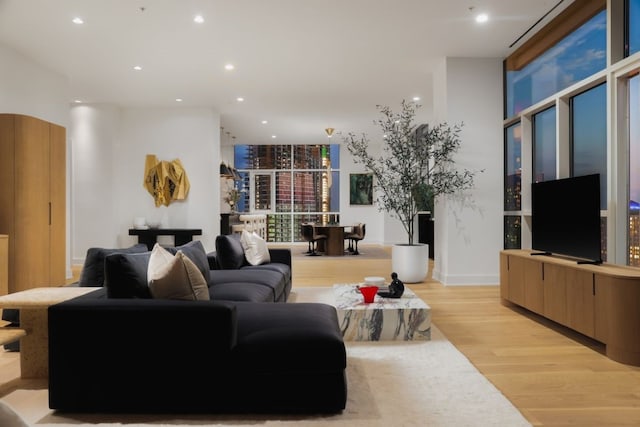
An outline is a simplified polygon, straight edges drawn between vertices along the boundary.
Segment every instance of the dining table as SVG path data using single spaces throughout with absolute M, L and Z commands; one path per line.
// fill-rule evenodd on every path
M 315 226 L 314 224 L 315 234 L 322 234 L 327 236 L 327 239 L 322 239 L 318 241 L 317 250 L 329 256 L 342 256 L 345 254 L 344 245 L 344 238 L 345 228 L 352 227 L 350 226 L 335 224 L 317 224 Z

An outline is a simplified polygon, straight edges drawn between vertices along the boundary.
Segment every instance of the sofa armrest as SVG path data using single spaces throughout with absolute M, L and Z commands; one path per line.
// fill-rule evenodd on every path
M 292 265 L 292 261 L 291 250 L 288 248 L 269 248 L 270 260 L 273 263 L 279 263 L 287 265 L 291 269 Z
M 51 306 L 48 310 L 49 336 L 49 395 L 51 408 L 65 409 L 82 408 L 90 410 L 117 396 L 122 407 L 115 406 L 115 410 L 133 410 L 136 404 L 143 407 L 159 402 L 163 395 L 182 390 L 188 385 L 215 385 L 215 367 L 228 366 L 236 342 L 237 327 L 236 306 L 227 303 L 212 301 L 180 301 L 166 300 L 78 298 Z

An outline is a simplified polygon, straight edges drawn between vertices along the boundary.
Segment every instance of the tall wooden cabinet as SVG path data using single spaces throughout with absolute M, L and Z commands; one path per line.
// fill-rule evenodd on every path
M 8 294 L 8 242 L 9 240 L 7 235 L 0 234 L 0 296 Z
M 608 264 L 597 265 L 579 264 L 574 261 L 558 257 L 532 256 L 532 251 L 522 250 L 505 250 L 500 253 L 500 292 L 503 299 L 521 306 L 605 344 L 607 356 L 614 360 L 640 367 L 640 341 L 639 337 L 640 325 L 640 269 L 631 267 Z
M 13 114 L 0 114 L 0 201 L 0 234 L 9 235 L 9 293 L 36 287 L 49 286 L 59 286 L 65 284 L 66 248 L 66 132 L 63 127 L 32 117 Z

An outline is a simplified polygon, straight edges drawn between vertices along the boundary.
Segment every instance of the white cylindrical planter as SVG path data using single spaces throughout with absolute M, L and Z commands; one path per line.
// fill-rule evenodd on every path
M 416 244 L 412 245 L 404 244 L 396 244 L 392 246 L 392 271 L 396 272 L 400 280 L 405 283 L 416 283 L 424 281 L 427 276 L 429 263 L 428 260 L 429 248 L 427 244 Z

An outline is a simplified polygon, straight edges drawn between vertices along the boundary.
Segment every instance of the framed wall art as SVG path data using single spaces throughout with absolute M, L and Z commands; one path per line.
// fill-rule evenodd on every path
M 363 174 L 350 174 L 350 205 L 373 205 L 373 174 L 369 173 Z

